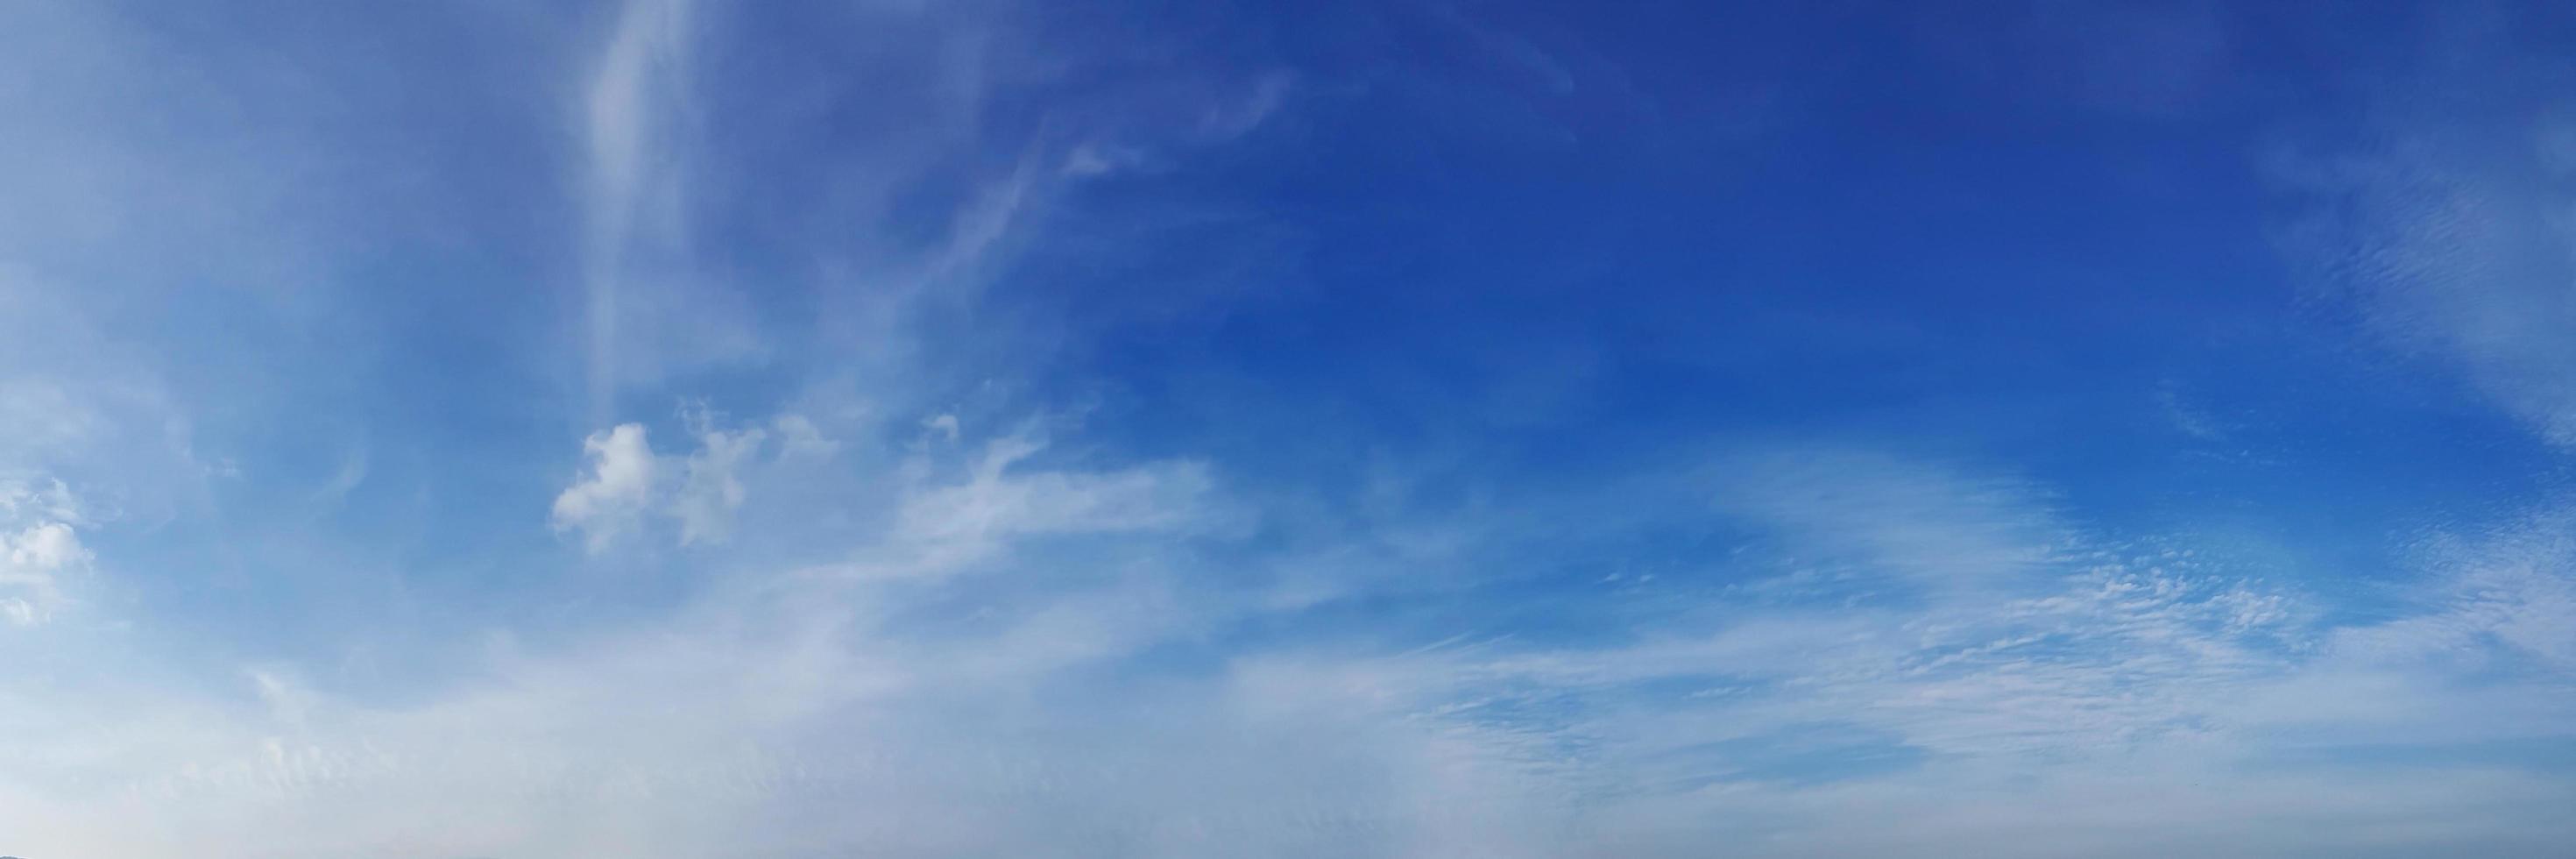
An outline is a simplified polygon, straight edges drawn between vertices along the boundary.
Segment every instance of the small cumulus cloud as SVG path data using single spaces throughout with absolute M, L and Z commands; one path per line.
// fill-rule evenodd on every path
M 31 626 L 47 621 L 66 601 L 60 576 L 88 568 L 95 556 L 83 543 L 75 527 L 77 511 L 66 490 L 57 482 L 46 490 L 33 490 L 22 485 L 0 484 L 0 615 L 16 626 Z
M 587 471 L 554 500 L 551 520 L 557 530 L 580 530 L 590 551 L 599 552 L 622 532 L 630 530 L 647 508 L 655 491 L 657 460 L 646 439 L 645 427 L 631 423 L 590 435 L 582 444 L 588 463 Z
M 676 527 L 676 542 L 683 547 L 721 544 L 731 537 L 735 515 L 749 498 L 748 471 L 792 459 L 810 461 L 830 458 L 840 447 L 806 417 L 789 413 L 771 419 L 769 430 L 758 427 L 729 428 L 720 416 L 694 405 L 682 412 L 684 428 L 695 448 L 684 454 L 661 454 L 652 448 L 645 425 L 631 422 L 592 434 L 583 443 L 586 468 L 554 500 L 550 520 L 555 530 L 581 532 L 586 549 L 596 555 L 627 536 L 645 533 L 664 518 Z

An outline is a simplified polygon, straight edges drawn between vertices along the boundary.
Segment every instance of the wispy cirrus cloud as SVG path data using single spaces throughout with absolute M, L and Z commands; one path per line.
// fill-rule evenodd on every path
M 2283 233 L 2292 258 L 2312 267 L 2328 290 L 2380 343 L 2450 368 L 2471 387 L 2555 445 L 2576 444 L 2576 348 L 2562 334 L 2576 319 L 2576 228 L 2566 214 L 2576 195 L 2576 108 L 2560 95 L 2573 74 L 2561 58 L 2517 48 L 2499 34 L 2525 11 L 2500 9 L 2435 14 L 2435 34 L 2406 83 L 2374 94 L 2368 117 L 2370 147 L 2320 145 L 2271 158 L 2270 179 L 2293 195 L 2294 213 Z
M 2021 482 L 1982 480 L 1961 464 L 1770 448 L 1758 455 L 1873 463 L 1808 478 L 1843 483 L 1779 498 L 1805 515 L 1753 526 L 1804 542 L 1920 528 L 1944 521 L 2016 521 L 1997 545 L 2046 540 L 2049 552 L 1977 599 L 1918 600 L 1955 587 L 1920 571 L 1983 562 L 1998 547 L 1921 543 L 1844 561 L 1846 575 L 1884 579 L 1881 596 L 1822 603 L 1754 587 L 1600 647 L 1487 637 L 1394 651 L 1363 639 L 1309 638 L 1229 653 L 1216 671 L 1154 669 L 1149 654 L 1311 609 L 1191 587 L 1211 567 L 1169 537 L 1224 490 L 1182 470 L 1093 472 L 1038 461 L 1027 437 L 1000 434 L 955 451 L 951 476 L 858 485 L 896 488 L 895 512 L 852 549 L 886 576 L 740 576 L 652 623 L 534 647 L 494 638 L 476 671 L 411 704 L 365 700 L 269 673 L 253 699 L 171 702 L 198 726 L 183 736 L 95 713 L 45 728 L 71 748 L 120 748 L 147 735 L 186 751 L 58 761 L 84 776 L 21 808 L 46 815 L 37 845 L 111 844 L 145 856 L 289 826 L 314 850 L 618 849 L 641 844 L 795 853 L 857 843 L 922 855 L 1081 843 L 1157 855 L 1193 855 L 1222 844 L 1257 855 L 1472 849 L 1531 855 L 1685 853 L 1715 837 L 1767 856 L 1907 843 L 1938 852 L 1990 849 L 1998 832 L 2025 833 L 2013 856 L 2285 843 L 2266 815 L 2371 829 L 2344 842 L 2355 849 L 2445 843 L 2445 810 L 2470 802 L 2501 847 L 2532 844 L 2547 828 L 2510 810 L 2546 801 L 2551 786 L 2513 768 L 2450 767 L 2422 776 L 2448 796 L 2337 786 L 2331 768 L 2274 763 L 2268 733 L 2285 729 L 2385 743 L 2428 737 L 2557 736 L 2519 712 L 2463 718 L 2472 696 L 2439 691 L 2445 674 L 2363 642 L 2393 638 L 2425 656 L 2493 659 L 2512 638 L 2418 635 L 2421 626 L 2517 631 L 2493 582 L 2462 573 L 2467 603 L 2441 601 L 2385 622 L 2327 625 L 2300 593 L 2231 574 L 2193 550 L 2152 540 L 2135 545 L 2055 517 Z M 2563 586 L 2569 572 L 2511 540 L 2436 561 L 2503 560 Z M 1890 828 L 1867 838 L 1825 825 L 1856 806 L 1878 809 Z M 800 482 L 793 470 L 746 474 L 746 503 Z M 2196 781 L 2225 779 L 2232 806 L 2170 799 Z M 1933 475 L 1907 495 L 1926 504 L 1889 506 L 1873 489 L 1886 480 Z M 2435 708 L 2363 708 L 2392 681 Z M 1762 490 L 1720 483 L 1721 509 L 1759 509 Z M 144 828 L 120 821 L 146 808 L 187 809 Z M 1753 579 L 1794 579 L 1802 562 L 1789 557 Z
M 698 11 L 690 0 L 642 0 L 622 4 L 606 47 L 588 81 L 582 110 L 586 161 L 581 188 L 585 225 L 580 257 L 585 306 L 588 418 L 595 425 L 609 422 L 622 391 L 701 368 L 757 361 L 767 348 L 742 294 L 719 284 L 697 258 L 692 195 L 706 192 L 691 184 L 707 117 L 691 108 L 703 103 L 692 67 Z
M 482 265 L 561 288 L 566 306 L 468 304 L 455 330 L 338 324 L 454 309 L 358 290 L 312 304 L 296 350 L 241 337 L 252 368 L 197 396 L 187 356 L 87 336 L 118 309 L 4 303 L 0 366 L 0 612 L 14 620 L 77 604 L 91 621 L 0 628 L 0 848 L 36 856 L 732 855 L 1575 856 L 2546 854 L 2565 842 L 2570 785 L 2546 754 L 2570 740 L 2568 521 L 2549 511 L 2424 542 L 2384 601 L 2334 591 L 2350 582 L 2232 556 L 2172 522 L 2099 500 L 2094 474 L 2000 442 L 1695 424 L 1666 436 L 1557 413 L 1606 406 L 1636 355 L 1495 338 L 1579 366 L 1463 443 L 1395 423 L 1350 430 L 1317 379 L 1262 368 L 1338 361 L 1341 335 L 1433 324 L 1371 303 L 1283 322 L 1103 342 L 1049 313 L 1156 316 L 1179 299 L 1058 293 L 1057 276 L 1195 241 L 1093 198 L 1223 185 L 1233 151 L 1353 104 L 1391 65 L 1308 70 L 1260 56 L 1202 74 L 1191 52 L 1094 38 L 1040 8 L 901 4 L 785 11 L 632 0 L 591 19 L 512 18 L 529 33 L 476 51 L 558 50 L 565 201 L 501 196 L 578 224 L 520 247 L 453 224 L 464 244 L 565 262 L 569 278 L 387 238 L 398 254 L 315 233 L 314 257 L 474 280 Z M 1477 67 L 1457 89 L 1509 92 L 1516 109 L 1633 85 L 1603 55 L 1450 17 Z M 2194 98 L 2238 37 L 2194 9 L 2113 52 L 2184 55 L 2190 66 L 2087 85 L 2152 115 Z M 248 458 L 237 495 L 191 488 L 194 508 L 141 521 L 89 499 L 194 474 L 188 407 L 230 419 Z M 2373 268 L 2363 304 L 2480 374 L 2479 341 L 2545 366 L 2548 346 L 2410 307 L 2412 264 Z M 1406 257 L 1367 242 L 1316 277 L 1411 276 Z M 345 628 L 248 634 L 188 607 L 207 602 L 251 625 L 294 615 L 345 616 Z M 1297 408 L 1247 419 L 1237 387 L 1303 391 Z M 2547 400 L 2507 371 L 2487 383 L 2546 428 Z M 1319 437 L 1375 432 L 1370 444 L 1277 456 Z M 502 133 L 422 147 L 514 152 Z M 1207 362 L 1203 374 L 1137 373 L 1177 354 Z M 1195 271 L 1146 275 L 1197 301 Z M 1398 99 L 1407 111 L 1457 94 L 1432 85 Z M 2474 237 L 2520 214 L 2426 231 Z M 421 214 L 475 223 L 509 206 Z M 1759 372 L 1726 390 L 1798 384 Z M 376 333 L 420 341 L 373 352 Z

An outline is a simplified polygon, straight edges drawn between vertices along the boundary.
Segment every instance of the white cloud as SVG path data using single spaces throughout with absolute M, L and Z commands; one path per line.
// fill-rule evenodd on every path
M 88 561 L 90 554 L 81 545 L 71 526 L 61 522 L 47 522 L 25 528 L 12 539 L 0 534 L 0 540 L 6 540 L 8 559 L 14 569 L 48 572 Z
M 988 441 L 957 481 L 918 480 L 898 506 L 885 540 L 856 556 L 845 571 L 864 578 L 937 577 L 1001 557 L 1018 541 L 1065 537 L 1124 536 L 1185 531 L 1219 519 L 1212 479 L 1201 462 L 1165 461 L 1107 470 L 1027 468 L 1019 465 L 1047 447 L 1036 435 L 1024 432 Z
M 1059 169 L 1061 175 L 1071 178 L 1086 178 L 1102 176 L 1137 168 L 1150 163 L 1150 156 L 1134 148 L 1102 143 L 1087 143 L 1074 148 L 1068 153 Z
M 92 437 L 100 428 L 103 419 L 83 399 L 73 396 L 58 384 L 44 379 L 0 379 L 0 428 L 0 452 L 11 452 L 26 456 L 74 449 Z
M 1243 136 L 1258 127 L 1280 108 L 1287 98 L 1295 81 L 1294 75 L 1285 71 L 1274 70 L 1259 76 L 1240 99 L 1213 107 L 1202 114 L 1198 128 L 1200 134 L 1213 141 L 1224 141 Z
M 960 439 L 961 428 L 958 418 L 953 414 L 943 413 L 924 420 L 921 425 L 927 433 L 934 434 L 947 441 L 954 442 Z
M 2028 576 L 2052 558 L 2066 537 L 2041 498 L 2026 485 L 2009 479 L 1963 473 L 1937 462 L 1909 460 L 1871 451 L 1812 445 L 1761 450 L 1731 457 L 1717 466 L 1717 509 L 1768 527 L 1789 541 L 1789 551 L 1821 564 L 1862 562 L 1930 584 L 1959 588 Z
M 323 504 L 338 504 L 344 500 L 366 480 L 370 466 L 369 453 L 362 447 L 345 453 L 329 479 L 313 492 L 313 501 Z
M 582 202 L 587 223 L 581 258 L 586 301 L 584 334 L 590 421 L 606 423 L 622 391 L 656 383 L 690 369 L 756 361 L 768 351 L 746 299 L 700 266 L 691 253 L 689 213 L 694 152 L 690 111 L 698 9 L 688 0 L 630 0 L 621 7 L 615 27 L 586 86 L 582 117 L 587 160 Z
M 685 455 L 655 453 L 643 424 L 629 423 L 596 433 L 585 440 L 586 470 L 555 499 L 551 520 L 556 531 L 582 531 L 588 551 L 599 553 L 626 536 L 657 532 L 654 522 L 667 519 L 680 546 L 702 548 L 726 542 L 733 532 L 735 516 L 751 496 L 755 472 L 795 459 L 794 467 L 812 467 L 833 456 L 840 448 L 807 418 L 789 413 L 769 420 L 783 438 L 773 447 L 768 429 L 724 427 L 720 417 L 696 406 L 684 410 L 681 417 L 696 447 Z
M 1191 518 L 1194 504 L 1209 485 L 1203 467 L 1189 463 L 1165 463 L 1107 472 L 1074 472 L 1043 470 L 1020 474 L 1012 466 L 1043 448 L 1024 436 L 992 441 L 967 482 L 929 489 L 906 501 L 897 530 L 908 539 L 937 542 L 972 541 L 1026 535 L 1151 530 L 1171 527 Z
M 39 487 L 53 479 L 27 479 L 60 474 L 81 484 L 89 496 L 109 498 L 126 513 L 162 514 L 183 503 L 195 481 L 171 481 L 172 473 L 209 477 L 218 469 L 197 451 L 188 415 L 147 354 L 111 335 L 95 312 L 78 301 L 88 295 L 44 280 L 21 279 L 6 259 L 0 259 L 0 507 L 11 506 L 13 497 L 62 493 L 58 482 L 50 491 Z
M 1551 596 L 1519 576 L 1596 547 L 1565 532 L 1626 539 L 1620 520 L 1619 505 L 1421 515 L 1394 501 L 1356 536 L 1262 532 L 1323 567 L 1336 602 L 1251 593 L 1272 545 L 1198 551 L 1242 505 L 1201 461 L 1096 455 L 942 416 L 919 427 L 945 444 L 897 444 L 800 404 L 839 438 L 797 413 L 730 429 L 699 412 L 664 454 L 631 422 L 591 434 L 550 519 L 597 551 L 622 534 L 690 545 L 704 574 L 675 605 L 436 635 L 395 683 L 341 671 L 344 653 L 310 646 L 299 663 L 206 671 L 227 650 L 104 635 L 52 660 L 11 639 L 0 693 L 0 824 L 17 853 L 112 856 L 812 855 L 1699 856 L 1716 845 L 1748 855 L 2272 855 L 2300 851 L 2547 855 L 2565 840 L 2566 781 L 2499 764 L 2417 765 L 2400 774 L 2278 764 L 2276 731 L 2375 741 L 2566 739 L 2566 690 L 2507 675 L 2488 691 L 2448 683 L 2449 660 L 2564 662 L 2569 608 L 2563 521 L 2443 554 L 2444 585 L 2387 621 L 2329 629 L 2301 597 L 2164 548 L 2141 548 L 2065 519 L 2040 486 L 1973 467 L 1829 445 L 1777 445 L 1729 459 L 1683 517 L 1761 534 L 1754 561 L 1666 573 L 1592 641 L 1502 637 L 1474 604 L 1487 587 Z M 673 116 L 693 28 L 678 4 L 629 4 L 588 92 L 593 218 L 593 393 L 607 401 L 688 338 L 651 336 L 634 320 L 691 315 L 628 279 L 685 246 Z M 911 289 L 992 269 L 1053 181 L 1028 165 L 1077 162 L 1078 148 L 1058 161 L 1034 153 L 1004 182 L 978 175 L 946 236 L 900 258 Z M 53 575 L 91 562 L 78 509 L 62 491 L 0 483 L 0 561 Z M 1207 131 L 1251 126 L 1281 104 L 1257 88 L 1234 120 L 1211 113 Z M 776 564 L 761 527 L 829 532 Z M 937 397 L 892 383 L 867 393 L 912 408 Z M 812 557 L 846 558 L 842 575 L 789 575 Z M 1434 607 L 1417 615 L 1346 610 L 1374 600 Z M 0 612 L 34 619 L 39 603 L 11 592 Z M 1353 630 L 1333 619 L 1415 621 Z
M 682 483 L 671 502 L 671 512 L 680 524 L 680 543 L 684 545 L 723 541 L 731 531 L 733 514 L 743 503 L 746 491 L 738 471 L 756 456 L 767 436 L 758 428 L 731 432 L 707 428 L 699 433 L 701 449 L 689 456 L 683 466 Z
M 810 419 L 798 414 L 783 414 L 772 420 L 772 427 L 779 433 L 786 455 L 816 458 L 828 458 L 837 453 L 840 447 L 839 442 L 826 436 Z
M 14 520 L 28 522 L 12 531 L 0 529 L 0 614 L 13 624 L 27 627 L 47 621 L 64 604 L 60 574 L 87 568 L 95 557 L 82 543 L 72 523 L 55 517 L 69 518 L 68 501 L 52 503 L 12 487 L 0 486 L 0 527 Z
M 2427 540 L 2417 561 L 2424 573 L 2411 598 L 2413 611 L 2387 623 L 2345 629 L 2335 638 L 2336 653 L 2382 667 L 2474 669 L 2492 657 L 2494 645 L 2562 671 L 2576 671 L 2576 543 L 2568 536 L 2576 526 L 2576 505 L 2562 503 L 2554 509 L 2469 537 L 2442 535 Z
M 631 422 L 587 437 L 582 445 L 589 462 L 588 471 L 557 497 L 552 508 L 552 525 L 558 530 L 578 530 L 584 533 L 586 547 L 595 552 L 602 550 L 622 532 L 632 529 L 652 499 L 655 489 L 657 461 L 647 442 L 645 427 Z
M 151 710 L 102 708 L 46 718 L 43 735 L 66 751 L 44 769 L 70 778 L 31 783 L 41 771 L 13 765 L 0 780 L 0 817 L 19 852 L 158 856 L 493 855 L 535 850 L 587 856 L 661 850 L 697 855 L 824 855 L 859 846 L 893 855 L 1028 855 L 1071 850 L 1145 856 L 1392 855 L 1488 839 L 1508 845 L 1513 822 L 1496 800 L 1517 794 L 1504 763 L 1484 760 L 1471 740 L 1328 707 L 1281 710 L 1270 701 L 1331 701 L 1337 693 L 1291 685 L 1139 687 L 1064 695 L 1034 684 L 1067 663 L 1042 657 L 987 675 L 870 655 L 890 644 L 878 634 L 833 632 L 792 611 L 795 603 L 833 597 L 808 591 L 747 607 L 743 620 L 706 618 L 544 657 L 493 664 L 494 681 L 450 690 L 431 703 L 385 707 L 305 693 L 269 674 L 259 707 L 187 706 L 188 724 L 160 724 Z
M 2403 91 L 2384 93 L 2375 107 L 2371 149 L 2276 157 L 2269 166 L 2272 179 L 2302 205 L 2284 233 L 2290 254 L 2313 267 L 2374 337 L 2387 346 L 2447 368 L 2509 415 L 2558 446 L 2576 446 L 2576 339 L 2565 335 L 2576 323 L 2576 184 L 2576 162 L 2566 157 L 2576 106 L 2565 97 L 2557 58 L 2533 58 L 2500 48 L 2500 40 L 2478 40 L 2478 45 L 2437 45 Z
M 497 648 L 455 676 L 386 701 L 340 693 L 291 666 L 260 667 L 237 702 L 161 690 L 151 702 L 50 691 L 47 712 L 0 714 L 0 728 L 52 748 L 42 767 L 0 760 L 0 824 L 32 852 L 131 855 L 459 855 L 635 851 L 821 856 L 859 845 L 895 856 L 1105 851 L 1137 856 L 1698 855 L 1717 842 L 1756 856 L 1873 853 L 2141 856 L 2316 846 L 2427 848 L 2475 837 L 2502 854 L 2536 855 L 2564 785 L 2511 769 L 2466 765 L 2357 777 L 2264 763 L 2270 730 L 2292 725 L 2395 738 L 2438 715 L 2461 736 L 2495 735 L 2497 715 L 2458 712 L 2464 699 L 2402 672 L 2394 685 L 2343 672 L 2298 596 L 2222 575 L 2185 549 L 2121 545 L 2054 520 L 2018 483 L 1877 454 L 1765 452 L 1767 460 L 1868 464 L 1855 483 L 1907 489 L 1793 494 L 1781 507 L 1730 501 L 1765 528 L 1822 542 L 1838 508 L 1852 533 L 1915 533 L 1923 523 L 2003 521 L 2066 546 L 1978 599 L 1784 607 L 1760 588 L 1722 594 L 1621 644 L 1577 647 L 1491 638 L 1393 651 L 1329 637 L 1242 649 L 1182 672 L 1105 670 L 1158 648 L 1187 647 L 1231 613 L 1272 611 L 1245 595 L 1191 588 L 1223 567 L 1177 554 L 1173 538 L 1226 504 L 1197 465 L 1074 469 L 1031 433 L 971 447 L 950 477 L 855 484 L 892 490 L 895 514 L 857 550 L 860 562 L 925 564 L 948 575 L 731 578 L 671 613 L 533 648 Z M 1846 560 L 1906 589 L 1941 591 L 1943 541 L 1877 540 Z M 650 454 L 640 429 L 599 434 L 587 486 Z M 2367 701 L 2382 691 L 2449 703 L 2411 714 L 2340 711 L 2315 701 Z M 1883 762 L 1882 769 L 1806 780 L 1782 756 Z M 1010 551 L 1023 541 L 1085 539 L 1097 566 Z M 2520 538 L 2461 547 L 2467 556 L 2505 560 L 2538 544 Z M 2417 616 L 2488 617 L 2482 602 Z
M 586 126 L 590 163 L 588 198 L 589 235 L 583 253 L 587 298 L 588 369 L 592 420 L 604 420 L 620 382 L 621 292 L 626 288 L 627 248 L 639 220 L 646 218 L 647 168 L 661 166 L 648 159 L 656 129 L 650 113 L 657 88 L 670 85 L 672 54 L 685 46 L 685 4 L 632 0 L 624 5 L 587 97 Z
M 84 521 L 78 501 L 63 482 L 57 479 L 47 479 L 35 485 L 23 480 L 0 479 L 0 521 L 49 520 L 78 523 Z

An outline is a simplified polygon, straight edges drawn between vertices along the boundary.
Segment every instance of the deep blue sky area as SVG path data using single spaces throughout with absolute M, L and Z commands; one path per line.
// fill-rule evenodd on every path
M 34 0 L 0 7 L 0 852 L 40 857 L 998 856 L 2559 856 L 2576 837 L 2576 277 L 2576 10 L 2549 3 L 2312 3 L 698 2 L 353 4 Z

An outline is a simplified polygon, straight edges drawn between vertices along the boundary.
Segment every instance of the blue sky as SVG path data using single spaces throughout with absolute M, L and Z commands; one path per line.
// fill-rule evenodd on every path
M 2576 838 L 2576 100 L 2576 16 L 2547 4 L 2059 4 L 997 3 L 209 4 L 39 1 L 0 7 L 0 852 L 40 857 L 995 856 L 2545 856 Z

